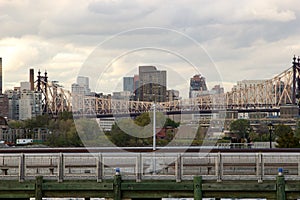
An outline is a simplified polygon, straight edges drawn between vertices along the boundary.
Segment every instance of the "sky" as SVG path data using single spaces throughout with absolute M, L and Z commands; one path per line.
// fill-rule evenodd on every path
M 237 81 L 259 79 L 268 79 L 280 73 L 291 66 L 292 57 L 300 55 L 300 1 L 296 0 L 246 0 L 162 0 L 149 1 L 143 0 L 74 0 L 46 1 L 24 0 L 0 0 L 0 56 L 3 60 L 4 89 L 11 89 L 21 82 L 29 80 L 29 69 L 34 67 L 36 75 L 39 68 L 43 73 L 46 69 L 50 80 L 58 81 L 68 90 L 75 81 L 78 75 L 85 75 L 90 77 L 91 89 L 98 92 L 110 93 L 122 89 L 122 77 L 137 74 L 139 65 L 155 65 L 160 70 L 167 70 L 168 88 L 180 90 L 182 96 L 187 96 L 189 78 L 198 73 L 202 74 L 206 79 L 210 88 L 216 84 L 221 84 L 228 92 Z

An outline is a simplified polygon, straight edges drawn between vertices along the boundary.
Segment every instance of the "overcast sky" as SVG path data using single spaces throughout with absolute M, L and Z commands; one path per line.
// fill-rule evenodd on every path
M 121 89 L 122 77 L 137 74 L 137 65 L 146 64 L 157 65 L 159 69 L 164 69 L 168 71 L 168 81 L 170 89 L 178 89 L 182 92 L 188 88 L 189 78 L 196 73 L 202 73 L 206 78 L 211 89 L 214 84 L 222 84 L 228 91 L 238 80 L 251 79 L 268 79 L 291 66 L 291 59 L 294 54 L 300 55 L 300 0 L 294 0 L 243 0 L 185 0 L 156 1 L 114 0 L 92 1 L 82 0 L 38 1 L 0 0 L 0 56 L 3 60 L 4 89 L 11 89 L 21 81 L 28 81 L 29 68 L 34 68 L 36 73 L 38 69 L 47 70 L 50 80 L 56 80 L 69 89 L 78 74 L 91 76 L 91 87 L 99 92 L 110 92 Z

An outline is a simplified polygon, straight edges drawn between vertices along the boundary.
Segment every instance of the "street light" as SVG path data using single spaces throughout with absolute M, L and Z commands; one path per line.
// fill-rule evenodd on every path
M 269 132 L 269 136 L 270 148 L 272 148 L 272 132 L 274 129 L 274 127 L 272 123 L 270 123 L 268 124 Z
M 154 101 L 153 106 L 153 151 L 157 150 L 156 149 L 156 105 Z

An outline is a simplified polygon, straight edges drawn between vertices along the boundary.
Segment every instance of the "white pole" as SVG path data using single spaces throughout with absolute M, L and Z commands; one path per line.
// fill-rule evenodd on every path
M 153 149 L 155 152 L 156 148 L 156 105 L 154 101 L 153 108 Z

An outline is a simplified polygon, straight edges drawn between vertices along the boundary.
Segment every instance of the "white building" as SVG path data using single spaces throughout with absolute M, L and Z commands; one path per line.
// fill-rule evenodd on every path
M 113 92 L 112 99 L 120 100 L 124 100 L 129 101 L 132 94 L 130 91 L 123 91 L 119 92 Z
M 21 93 L 19 101 L 19 120 L 23 120 L 30 119 L 39 115 L 42 115 L 42 105 L 41 98 L 42 100 L 42 95 L 41 93 L 27 90 L 22 90 Z
M 112 130 L 112 126 L 115 122 L 115 118 L 113 117 L 111 118 L 105 118 L 97 119 L 98 124 L 100 128 L 104 131 L 110 131 Z
M 20 91 L 26 90 L 30 90 L 30 82 L 20 82 Z
M 85 96 L 86 95 L 89 95 L 91 91 L 89 87 L 89 78 L 84 76 L 78 76 L 77 79 L 77 84 L 82 87 L 83 87 L 84 91 Z

